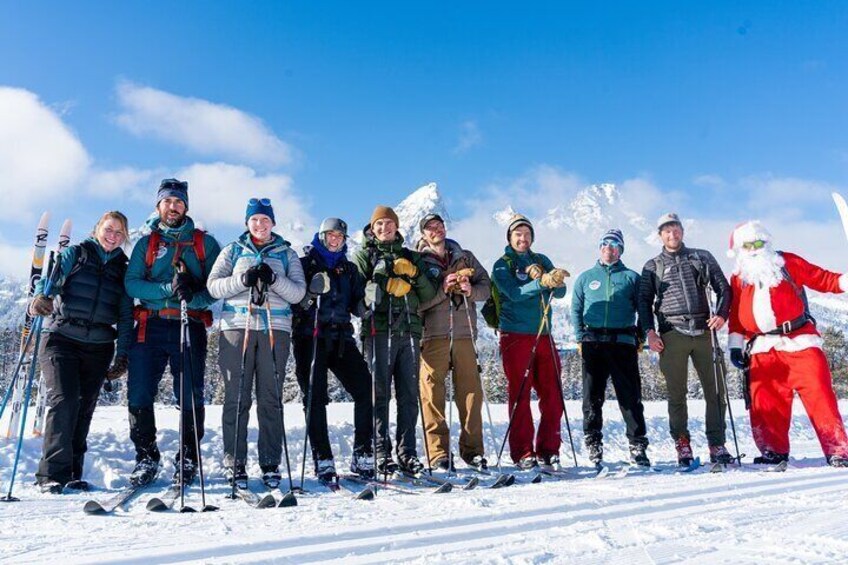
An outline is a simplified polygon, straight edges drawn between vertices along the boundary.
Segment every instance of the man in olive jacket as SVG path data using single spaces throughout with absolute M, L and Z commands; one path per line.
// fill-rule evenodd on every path
M 424 421 L 431 465 L 442 470 L 450 469 L 453 463 L 449 442 L 450 437 L 445 415 L 446 377 L 449 370 L 460 422 L 459 455 L 469 466 L 482 470 L 487 469 L 482 434 L 482 388 L 474 345 L 477 315 L 475 302 L 484 302 L 490 295 L 491 282 L 487 272 L 472 253 L 446 237 L 445 221 L 437 214 L 428 214 L 418 223 L 423 235 L 417 246 L 427 267 L 427 275 L 440 286 L 434 298 L 421 304 L 420 311 L 423 317 L 424 331 L 421 348 L 420 389 Z
M 422 333 L 422 324 L 418 309 L 421 302 L 431 300 L 436 294 L 435 288 L 425 273 L 425 267 L 420 254 L 403 247 L 403 235 L 398 233 L 398 217 L 390 207 L 376 206 L 369 223 L 364 229 L 364 246 L 353 256 L 353 262 L 367 281 L 365 303 L 373 313 L 371 319 L 362 323 L 362 336 L 366 357 L 370 362 L 376 385 L 374 410 L 377 423 L 376 429 L 377 439 L 376 468 L 378 473 L 389 474 L 397 471 L 398 466 L 391 457 L 391 441 L 388 435 L 388 410 L 393 376 L 397 402 L 396 449 L 401 470 L 411 474 L 418 474 L 425 470 L 417 455 L 415 429 L 418 417 L 418 393 L 417 370 L 418 343 Z
M 637 320 L 639 274 L 627 268 L 620 259 L 624 251 L 623 233 L 617 229 L 609 229 L 599 241 L 599 260 L 592 268 L 580 274 L 574 285 L 571 309 L 571 318 L 576 340 L 580 345 L 583 376 L 584 439 L 591 461 L 597 465 L 601 463 L 603 456 L 602 432 L 603 416 L 602 412 L 608 380 L 612 380 L 621 413 L 625 422 L 632 463 L 649 467 L 650 462 L 645 452 L 648 444 L 642 399 L 637 351 L 641 336 Z

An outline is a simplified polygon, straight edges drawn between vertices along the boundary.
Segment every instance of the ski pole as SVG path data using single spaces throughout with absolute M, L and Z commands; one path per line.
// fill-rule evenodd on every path
M 279 404 L 284 452 L 286 463 L 287 474 L 290 488 L 289 491 L 290 497 L 284 497 L 281 504 L 288 506 L 293 506 L 297 504 L 296 498 L 292 494 L 294 490 L 288 447 L 287 437 L 285 428 L 283 394 L 283 384 L 280 377 L 277 361 L 274 332 L 272 322 L 272 314 L 271 310 L 270 299 L 266 299 L 265 303 L 267 326 L 275 380 L 279 397 Z
M 318 334 L 318 321 L 322 295 L 318 294 L 316 301 L 315 312 L 313 324 L 312 338 L 313 342 L 312 347 L 312 357 L 310 367 L 310 371 L 306 395 L 305 429 L 302 458 L 300 489 L 304 489 L 306 459 L 311 421 L 311 408 L 312 408 L 314 379 L 317 356 Z
M 255 287 L 251 286 L 249 290 L 248 303 L 246 311 L 246 317 L 243 341 L 242 355 L 241 372 L 238 384 L 236 412 L 235 417 L 235 426 L 233 434 L 233 456 L 231 469 L 233 479 L 231 492 L 228 498 L 232 499 L 236 499 L 236 472 L 238 453 L 238 447 L 240 415 L 242 400 L 242 391 L 244 384 L 249 340 L 250 328 L 252 317 L 252 305 L 254 297 L 253 292 Z
M 453 409 L 454 395 L 454 332 L 454 305 L 451 297 L 448 298 L 449 306 L 449 346 L 448 373 L 450 376 L 450 388 L 447 389 L 448 395 L 448 459 L 449 463 L 448 468 L 448 477 L 452 476 L 453 465 L 452 436 Z M 446 380 L 446 388 L 447 386 L 447 378 Z M 423 411 L 422 413 L 422 421 L 423 419 Z
M 722 394 L 721 388 L 723 384 L 725 400 L 729 415 L 736 454 L 736 460 L 741 466 L 741 456 L 739 448 L 736 430 L 726 378 L 726 371 L 724 367 L 723 353 L 718 345 L 717 336 L 717 331 L 711 328 L 710 330 L 712 355 L 714 378 L 716 389 L 717 401 L 720 406 Z M 715 312 L 714 297 L 717 298 L 717 294 L 711 282 L 709 274 L 709 269 L 707 269 L 707 285 L 709 294 L 708 301 L 711 319 L 716 316 Z
M 495 434 L 495 430 L 491 413 L 490 405 L 483 381 L 481 364 L 474 334 L 474 326 L 472 322 L 469 309 L 469 305 L 467 297 L 463 294 L 463 298 L 467 320 L 477 367 L 477 374 L 483 397 L 489 423 L 489 431 L 490 441 L 494 450 L 497 451 L 497 444 Z M 499 457 L 495 463 L 499 473 L 503 474 Z
M 548 336 L 551 350 L 551 354 L 554 365 L 559 367 L 556 377 L 556 381 L 558 386 L 560 398 L 562 403 L 563 413 L 573 457 L 574 467 L 578 467 L 574 442 L 567 411 L 564 395 L 564 391 L 562 381 L 562 366 L 553 336 L 553 329 L 552 324 L 549 327 Z M 553 297 L 552 292 L 548 302 L 552 301 Z
M 409 308 L 408 294 L 404 294 L 404 300 L 411 355 L 413 356 L 414 378 L 417 384 L 419 380 L 419 359 L 418 354 L 415 349 L 414 340 L 412 333 L 411 320 L 411 316 Z M 430 458 L 429 446 L 426 439 L 426 428 L 423 416 L 423 404 L 418 386 L 416 386 L 416 395 L 418 402 L 418 408 L 421 415 L 422 433 L 428 474 L 432 477 L 432 470 Z
M 371 375 L 372 427 L 372 455 L 374 463 L 374 475 L 376 478 L 377 444 L 377 425 L 376 402 L 376 370 L 377 364 L 376 341 L 375 305 L 372 303 L 370 307 L 370 326 L 371 348 L 371 365 L 370 369 Z
M 514 421 L 514 417 L 524 390 L 529 379 L 529 373 L 530 373 L 542 332 L 546 324 L 546 317 L 551 305 L 549 300 L 545 305 L 537 334 L 529 355 L 528 362 L 521 381 L 515 402 L 511 407 L 507 428 L 504 437 L 497 455 L 497 464 L 500 465 L 501 458 Z

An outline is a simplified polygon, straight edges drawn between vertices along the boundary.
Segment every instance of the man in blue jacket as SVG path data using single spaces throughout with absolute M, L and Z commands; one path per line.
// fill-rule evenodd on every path
M 651 466 L 645 451 L 648 444 L 641 393 L 641 383 L 637 359 L 638 347 L 642 339 L 637 320 L 639 274 L 627 268 L 620 259 L 624 251 L 623 233 L 617 229 L 609 229 L 600 240 L 600 257 L 595 266 L 581 274 L 576 280 L 572 299 L 571 316 L 575 337 L 581 351 L 583 375 L 583 395 L 584 437 L 590 460 L 600 466 L 603 456 L 602 431 L 603 411 L 607 382 L 611 378 L 626 427 L 630 448 L 631 461 L 636 465 Z
M 206 327 L 211 326 L 212 316 L 209 307 L 214 301 L 206 288 L 208 273 L 220 252 L 220 245 L 213 237 L 195 228 L 193 221 L 186 214 L 188 207 L 188 183 L 173 179 L 164 179 L 158 189 L 155 214 L 146 221 L 152 233 L 140 239 L 134 247 L 128 266 L 125 282 L 127 293 L 139 302 L 134 311 L 136 324 L 130 349 L 127 391 L 131 440 L 135 444 L 137 464 L 130 478 L 134 484 L 147 484 L 156 478 L 160 463 L 160 454 L 156 442 L 154 401 L 165 367 L 169 365 L 174 380 L 173 389 L 178 402 L 182 405 L 179 383 L 184 362 L 181 356 L 180 302 L 186 301 L 189 318 L 190 358 L 186 360 L 185 388 L 193 392 L 197 423 L 196 431 L 189 398 L 182 412 L 185 442 L 176 457 L 178 478 L 181 464 L 185 483 L 191 483 L 197 470 L 195 432 L 199 442 L 204 430 L 203 392 L 207 341 Z

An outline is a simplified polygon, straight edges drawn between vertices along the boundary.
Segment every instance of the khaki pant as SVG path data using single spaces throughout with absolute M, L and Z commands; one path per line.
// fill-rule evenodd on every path
M 445 412 L 446 400 L 446 377 L 449 367 L 450 341 L 448 337 L 427 340 L 422 347 L 420 369 L 420 393 L 423 409 L 423 418 L 431 465 L 438 460 L 447 457 L 450 449 L 449 442 L 449 435 Z M 482 431 L 482 392 L 473 345 L 471 339 L 457 339 L 453 345 L 453 378 L 458 417 L 460 425 L 459 456 L 469 464 L 475 456 L 484 454 Z
M 691 357 L 703 391 L 706 406 L 705 427 L 706 436 L 710 446 L 724 446 L 726 425 L 725 418 L 726 405 L 723 385 L 721 385 L 721 398 L 717 398 L 715 376 L 712 359 L 711 336 L 708 332 L 698 336 L 688 336 L 672 329 L 661 336 L 665 346 L 660 356 L 660 369 L 666 380 L 668 391 L 668 406 L 670 434 L 675 441 L 683 437 L 689 440 L 687 399 L 688 387 L 688 362 Z M 723 377 L 719 374 L 720 383 Z

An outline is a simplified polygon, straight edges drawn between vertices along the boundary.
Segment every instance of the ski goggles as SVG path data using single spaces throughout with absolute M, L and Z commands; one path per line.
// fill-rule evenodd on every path
M 756 240 L 751 242 L 744 242 L 742 245 L 743 248 L 747 250 L 758 250 L 763 248 L 767 243 L 763 240 Z
M 184 181 L 178 181 L 174 179 L 170 179 L 162 182 L 160 189 L 172 190 L 176 189 L 177 190 L 188 191 L 188 182 Z
M 600 242 L 600 247 L 611 247 L 619 249 L 623 249 L 623 246 L 621 242 L 613 239 L 605 239 Z
M 271 200 L 268 198 L 257 198 L 253 197 L 255 198 L 250 198 L 249 203 L 250 206 L 254 206 L 258 205 L 265 206 L 271 206 Z

